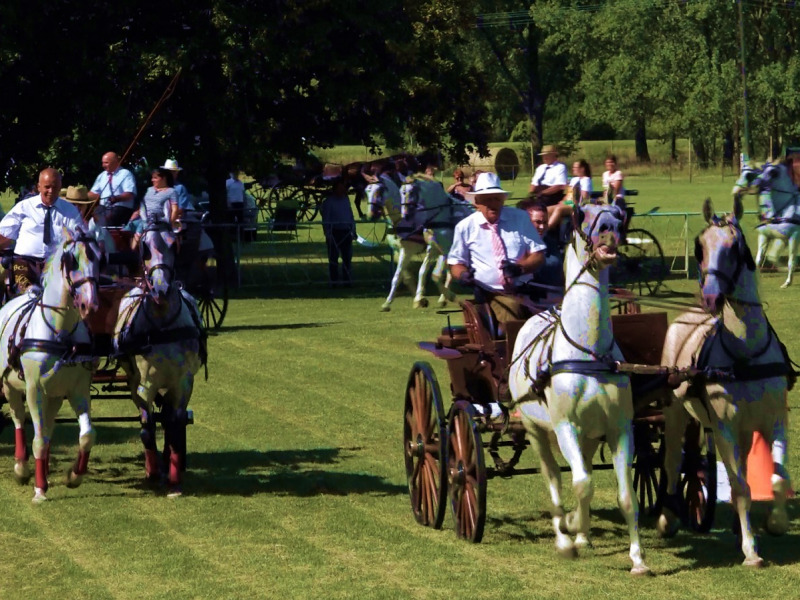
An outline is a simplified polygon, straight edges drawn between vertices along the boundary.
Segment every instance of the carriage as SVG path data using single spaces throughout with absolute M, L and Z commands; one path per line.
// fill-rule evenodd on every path
M 529 443 L 519 418 L 503 402 L 507 397 L 507 368 L 521 322 L 509 326 L 505 337 L 498 338 L 485 304 L 462 301 L 461 311 L 441 310 L 448 322 L 435 341 L 420 342 L 418 347 L 447 362 L 452 400 L 448 407 L 432 366 L 426 361 L 415 362 L 409 375 L 405 393 L 404 426 L 404 449 L 406 470 L 413 513 L 419 524 L 441 529 L 449 497 L 457 535 L 472 542 L 481 542 L 486 516 L 486 484 L 492 478 L 539 473 L 540 468 L 520 466 L 520 460 Z M 619 367 L 634 374 L 634 452 L 633 479 L 640 505 L 654 515 L 661 509 L 664 421 L 660 403 L 648 394 L 654 383 L 649 367 L 660 365 L 661 349 L 667 329 L 666 312 L 641 312 L 631 293 L 618 289 L 614 299 L 616 313 L 612 318 L 615 335 L 629 363 Z M 693 422 L 686 434 L 680 490 L 683 502 L 682 517 L 686 525 L 699 532 L 708 532 L 712 526 L 716 501 L 716 459 L 712 434 Z M 450 316 L 458 311 L 463 315 L 463 325 L 452 325 Z M 610 463 L 594 465 L 594 470 L 611 469 Z

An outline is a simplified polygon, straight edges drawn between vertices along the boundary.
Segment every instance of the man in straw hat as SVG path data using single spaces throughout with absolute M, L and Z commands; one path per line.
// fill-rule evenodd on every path
M 108 152 L 103 155 L 101 160 L 103 171 L 97 177 L 89 192 L 89 198 L 99 203 L 94 213 L 95 221 L 102 226 L 122 226 L 127 223 L 134 211 L 135 207 L 137 189 L 134 174 L 120 166 L 120 157 L 114 152 Z
M 527 319 L 532 313 L 517 296 L 512 295 L 516 282 L 526 279 L 543 264 L 545 246 L 525 211 L 504 205 L 509 193 L 502 189 L 498 176 L 490 171 L 478 175 L 474 192 L 468 193 L 478 210 L 459 222 L 455 227 L 453 244 L 447 259 L 453 278 L 464 284 L 480 288 L 486 298 L 497 322 L 503 323 L 513 320 Z
M 543 161 L 536 169 L 532 178 L 529 192 L 535 199 L 549 207 L 558 204 L 563 198 L 567 186 L 568 178 L 566 165 L 558 161 L 558 148 L 553 145 L 544 145 L 539 155 Z
M 17 292 L 22 293 L 33 284 L 38 284 L 45 261 L 63 240 L 63 231 L 65 227 L 74 232 L 83 222 L 78 209 L 68 201 L 59 196 L 62 184 L 60 173 L 51 167 L 40 171 L 38 183 L 38 194 L 17 203 L 0 222 L 0 249 L 7 250 L 14 244 L 13 266 L 14 282 Z M 70 187 L 67 194 L 79 195 L 75 188 Z

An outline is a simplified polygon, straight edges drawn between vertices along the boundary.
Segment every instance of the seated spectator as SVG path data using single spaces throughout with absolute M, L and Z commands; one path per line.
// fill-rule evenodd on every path
M 466 181 L 466 177 L 462 169 L 456 168 L 453 173 L 454 183 L 446 188 L 447 193 L 455 195 L 462 198 L 466 198 L 465 194 L 473 191 L 472 185 Z
M 606 170 L 602 176 L 602 180 L 603 190 L 608 193 L 610 187 L 613 198 L 624 198 L 625 192 L 623 185 L 624 176 L 617 168 L 617 157 L 611 154 L 606 157 L 605 164 Z

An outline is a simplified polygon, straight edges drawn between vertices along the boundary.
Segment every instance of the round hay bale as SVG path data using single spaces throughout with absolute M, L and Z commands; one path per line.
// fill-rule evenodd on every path
M 513 149 L 505 147 L 496 152 L 494 167 L 496 172 L 501 180 L 514 180 L 519 172 L 520 168 L 520 164 L 516 153 Z

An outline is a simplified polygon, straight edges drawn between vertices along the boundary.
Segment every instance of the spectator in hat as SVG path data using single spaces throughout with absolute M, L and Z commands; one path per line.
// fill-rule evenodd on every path
M 528 318 L 532 314 L 521 298 L 513 294 L 515 284 L 526 280 L 543 264 L 545 246 L 526 212 L 517 208 L 504 206 L 509 192 L 502 189 L 499 178 L 496 173 L 486 172 L 478 176 L 474 191 L 469 194 L 475 204 L 477 211 L 459 222 L 455 227 L 453 244 L 447 258 L 452 277 L 461 283 L 479 288 L 488 303 L 496 322 L 501 323 Z
M 14 205 L 0 222 L 0 249 L 6 250 L 14 246 L 13 271 L 17 292 L 21 293 L 34 284 L 38 284 L 46 260 L 62 242 L 65 227 L 74 233 L 84 223 L 77 208 L 65 199 L 60 197 L 60 193 L 62 182 L 60 173 L 51 167 L 40 171 L 38 183 L 38 194 Z M 76 188 L 69 187 L 67 196 L 89 197 Z
M 539 154 L 543 161 L 536 169 L 532 178 L 529 192 L 534 198 L 549 207 L 557 204 L 563 199 L 567 184 L 567 169 L 565 165 L 557 160 L 558 156 L 558 151 L 555 145 L 545 145 Z
M 94 216 L 97 223 L 102 226 L 124 226 L 134 212 L 137 192 L 135 178 L 132 172 L 120 166 L 120 157 L 114 152 L 108 152 L 103 155 L 101 160 L 103 171 L 97 177 L 89 192 L 89 198 L 98 203 L 94 212 Z
M 183 170 L 175 159 L 167 159 L 162 167 L 163 168 L 169 170 L 172 174 L 173 186 L 177 199 L 178 206 L 182 211 L 194 209 L 189 196 L 188 191 L 184 185 L 178 181 Z
M 353 242 L 356 238 L 355 221 L 349 197 L 347 193 L 348 186 L 346 181 L 341 177 L 335 177 L 331 183 L 331 192 L 322 203 L 320 210 L 328 255 L 330 286 L 335 286 L 340 283 L 338 259 L 341 259 L 341 282 L 347 286 L 351 285 L 351 276 L 352 248 Z

